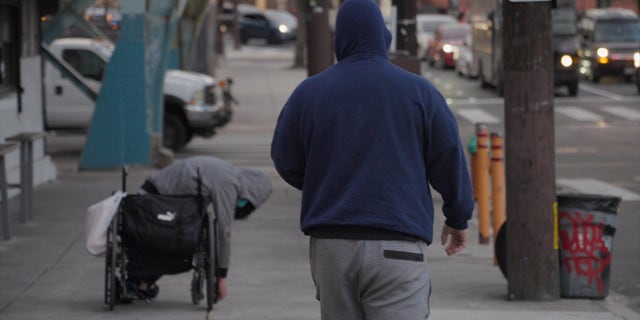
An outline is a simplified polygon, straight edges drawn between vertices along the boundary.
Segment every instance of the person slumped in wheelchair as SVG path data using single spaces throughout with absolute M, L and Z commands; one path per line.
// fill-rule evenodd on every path
M 141 192 L 164 195 L 198 195 L 198 176 L 201 182 L 201 192 L 217 220 L 217 242 L 216 247 L 218 247 L 216 276 L 218 280 L 217 300 L 223 300 L 227 294 L 227 285 L 226 278 L 229 266 L 230 254 L 230 241 L 232 221 L 245 219 L 257 208 L 266 202 L 272 191 L 272 183 L 270 178 L 260 170 L 249 168 L 241 168 L 221 159 L 210 156 L 195 156 L 174 163 L 156 172 L 147 178 L 141 187 Z M 127 282 L 127 290 L 138 298 L 148 300 L 156 297 L 159 290 L 156 282 L 164 274 L 155 274 L 151 273 L 141 277 L 128 277 Z

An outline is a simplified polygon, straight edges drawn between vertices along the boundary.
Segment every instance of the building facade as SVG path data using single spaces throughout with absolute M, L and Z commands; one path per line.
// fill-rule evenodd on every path
M 0 143 L 4 143 L 11 137 L 19 134 L 44 131 L 43 114 L 42 62 L 40 54 L 40 8 L 38 0 L 0 0 Z M 34 159 L 34 171 L 33 176 L 35 185 L 54 179 L 56 175 L 56 169 L 49 156 L 45 155 L 44 138 L 34 141 L 33 151 Z M 5 155 L 7 179 L 10 184 L 18 183 L 20 179 L 20 154 L 17 150 Z M 9 188 L 9 196 L 17 194 L 19 189 Z

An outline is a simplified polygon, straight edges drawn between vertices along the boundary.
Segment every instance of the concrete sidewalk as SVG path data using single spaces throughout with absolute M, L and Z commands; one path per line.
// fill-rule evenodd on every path
M 291 91 L 306 75 L 305 69 L 291 69 L 292 48 L 275 48 L 252 44 L 239 51 L 228 50 L 226 59 L 220 62 L 218 77 L 232 76 L 236 82 L 233 91 L 239 102 L 232 123 L 212 138 L 194 140 L 177 158 L 201 154 L 214 155 L 240 165 L 261 168 L 273 177 L 274 191 L 268 202 L 246 221 L 237 222 L 234 227 L 228 298 L 215 306 L 215 319 L 242 320 L 294 320 L 319 319 L 319 309 L 309 271 L 307 238 L 298 230 L 299 192 L 285 184 L 274 171 L 268 153 L 272 132 L 278 112 Z M 37 187 L 34 195 L 33 220 L 24 225 L 14 218 L 14 239 L 0 242 L 0 318 L 6 320 L 57 319 L 205 319 L 205 307 L 191 305 L 189 291 L 190 273 L 164 277 L 159 281 L 160 295 L 149 304 L 140 301 L 108 311 L 103 301 L 104 275 L 104 259 L 91 256 L 84 248 L 84 228 L 86 208 L 120 188 L 120 170 L 92 171 L 76 171 L 83 141 L 80 137 L 49 137 L 47 141 L 47 150 L 58 167 L 59 175 L 56 181 Z M 454 257 L 447 257 L 440 244 L 431 245 L 428 259 L 433 281 L 432 319 L 519 319 L 640 319 L 639 315 L 618 302 L 622 298 L 611 294 L 606 300 L 570 299 L 548 302 L 513 302 L 506 299 L 507 283 L 493 262 L 492 246 L 478 244 L 477 221 L 473 219 L 469 232 L 470 245 L 463 253 Z M 129 172 L 128 189 L 133 191 L 154 168 L 132 167 Z M 19 198 L 10 200 L 11 211 L 16 217 L 19 210 Z M 438 235 L 444 219 L 438 214 L 434 231 Z M 442 204 L 436 199 L 438 209 Z

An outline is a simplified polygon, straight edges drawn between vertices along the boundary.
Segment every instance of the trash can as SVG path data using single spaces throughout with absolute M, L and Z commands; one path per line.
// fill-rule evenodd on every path
M 561 298 L 580 298 L 603 299 L 608 295 L 609 285 L 609 279 L 612 257 L 613 240 L 616 228 L 617 214 L 621 198 L 608 196 L 583 194 L 559 194 L 557 198 L 557 213 L 560 250 L 560 274 Z

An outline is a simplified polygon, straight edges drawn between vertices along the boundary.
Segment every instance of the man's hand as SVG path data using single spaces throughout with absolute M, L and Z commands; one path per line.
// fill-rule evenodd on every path
M 221 301 L 226 297 L 227 293 L 227 285 L 226 278 L 219 278 L 218 281 L 218 301 Z
M 445 224 L 442 229 L 441 242 L 442 246 L 446 245 L 445 252 L 450 256 L 455 254 L 461 251 L 465 248 L 467 239 L 466 230 L 457 230 L 450 227 Z

